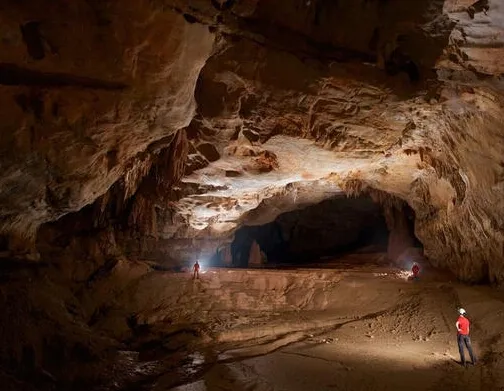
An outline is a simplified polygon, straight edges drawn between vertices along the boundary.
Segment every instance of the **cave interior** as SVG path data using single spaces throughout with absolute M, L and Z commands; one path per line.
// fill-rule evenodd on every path
M 0 344 L 0 390 L 10 391 L 152 391 L 461 390 L 504 390 L 504 49 L 504 2 L 500 0 L 74 0 L 5 0 L 0 3 Z M 455 323 L 461 308 L 466 309 L 479 367 L 466 367 L 458 349 Z M 419 279 L 410 275 L 414 261 L 422 267 Z M 202 263 L 200 274 L 192 271 L 196 259 Z
M 384 209 L 368 195 L 348 198 L 342 194 L 308 207 L 279 215 L 273 222 L 258 226 L 245 226 L 236 231 L 232 243 L 218 249 L 210 259 L 208 264 L 217 267 L 256 267 L 276 267 L 290 265 L 302 265 L 326 263 L 326 267 L 345 258 L 345 254 L 371 254 L 366 259 L 379 259 L 382 254 L 382 262 L 404 265 L 413 263 L 412 255 L 422 256 L 422 245 L 414 233 L 415 212 L 406 204 L 399 202 L 400 208 L 396 215 L 404 223 L 387 225 Z M 392 237 L 401 237 L 394 240 L 390 239 L 389 231 L 393 231 Z M 229 259 L 225 258 L 226 254 L 230 255 Z M 389 254 L 389 245 L 398 248 L 390 248 Z

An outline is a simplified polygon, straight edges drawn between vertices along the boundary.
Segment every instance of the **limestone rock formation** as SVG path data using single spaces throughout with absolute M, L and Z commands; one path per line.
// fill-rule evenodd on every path
M 224 271 L 206 282 L 185 280 L 186 275 L 159 271 L 182 270 L 197 258 L 207 265 L 219 250 L 220 261 L 228 266 L 246 266 L 253 246 L 253 261 L 263 260 L 268 248 L 246 235 L 262 224 L 278 234 L 278 222 L 300 219 L 311 231 L 312 243 L 291 243 L 293 255 L 325 246 L 328 235 L 313 235 L 319 225 L 301 217 L 307 207 L 343 197 L 370 196 L 374 201 L 372 211 L 384 211 L 390 233 L 387 256 L 403 266 L 404 259 L 424 259 L 465 281 L 500 283 L 504 282 L 504 2 L 500 0 L 80 0 L 26 1 L 4 0 L 0 6 L 0 308 L 5 320 L 0 326 L 0 384 L 8 390 L 92 389 L 90 385 L 114 378 L 136 390 L 134 361 L 150 371 L 159 357 L 198 340 L 207 341 L 242 319 L 231 311 L 237 302 L 243 311 L 288 309 L 326 309 L 328 279 L 337 284 L 340 275 L 308 273 L 308 280 L 272 272 L 255 285 L 247 271 Z M 362 219 L 355 215 L 338 235 L 342 246 L 357 237 Z M 412 210 L 415 237 L 423 244 L 423 252 L 414 248 L 410 222 L 401 210 Z M 450 289 L 445 292 L 450 310 L 460 302 Z M 345 316 L 355 314 L 353 304 L 344 300 Z M 246 295 L 235 282 L 255 287 Z M 348 298 L 356 291 L 348 284 Z M 268 290 L 271 301 L 261 299 Z
M 500 281 L 504 278 L 503 253 L 502 153 L 503 93 L 504 6 L 501 1 L 417 0 L 334 2 L 322 0 L 292 1 L 129 0 L 121 4 L 93 1 L 57 1 L 48 6 L 42 0 L 0 7 L 2 57 L 0 61 L 2 116 L 0 203 L 2 256 L 26 259 L 55 256 L 56 237 L 84 250 L 92 242 L 102 256 L 146 257 L 172 265 L 201 256 L 211 256 L 217 247 L 229 244 L 235 231 L 244 224 L 258 225 L 273 221 L 278 215 L 342 194 L 376 193 L 406 202 L 416 212 L 415 232 L 425 247 L 425 254 L 434 264 L 451 269 L 462 279 Z M 33 248 L 38 231 L 39 249 Z
M 9 2 L 0 7 L 1 35 L 0 74 L 2 117 L 0 196 L 0 231 L 8 237 L 10 251 L 29 250 L 37 229 L 42 223 L 55 220 L 67 213 L 76 211 L 100 197 L 121 177 L 129 194 L 134 193 L 141 177 L 148 171 L 151 160 L 159 147 L 154 144 L 189 124 L 195 110 L 194 89 L 200 71 L 212 50 L 214 38 L 206 26 L 188 23 L 183 15 L 151 2 L 134 0 L 119 4 L 97 1 L 53 2 L 49 5 L 42 1 L 23 3 Z

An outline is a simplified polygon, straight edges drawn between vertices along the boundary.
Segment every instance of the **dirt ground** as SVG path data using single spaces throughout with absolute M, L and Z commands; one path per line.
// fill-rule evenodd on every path
M 486 287 L 471 287 L 460 284 L 432 270 L 425 270 L 420 281 L 413 282 L 399 269 L 364 266 L 331 270 L 227 271 L 209 271 L 196 282 L 188 282 L 200 290 L 207 290 L 207 298 L 214 297 L 208 293 L 220 273 L 248 273 L 248 279 L 233 282 L 220 277 L 220 284 L 235 288 L 243 294 L 235 303 L 235 324 L 229 324 L 214 335 L 212 354 L 203 346 L 199 352 L 193 352 L 191 357 L 195 376 L 185 384 L 172 387 L 172 373 L 162 376 L 145 388 L 154 391 L 224 391 L 393 390 L 504 390 L 504 297 L 499 291 Z M 473 348 L 479 360 L 476 366 L 462 367 L 459 363 L 455 326 L 460 305 L 465 308 L 472 323 Z M 263 309 L 245 322 L 251 305 Z M 276 293 L 279 288 L 285 299 L 280 306 Z M 246 302 L 246 312 L 240 312 L 239 307 Z M 222 292 L 223 296 L 234 297 L 228 293 Z
M 20 341 L 45 348 L 33 351 L 30 367 L 43 370 L 43 383 L 30 381 L 28 375 L 13 379 L 10 373 L 0 374 L 1 389 L 16 391 L 78 390 L 87 391 L 273 391 L 374 390 L 504 390 L 504 292 L 487 286 L 467 286 L 436 270 L 425 268 L 419 281 L 411 281 L 404 270 L 386 265 L 383 254 L 354 254 L 331 264 L 330 260 L 304 268 L 283 266 L 275 269 L 207 269 L 204 264 L 199 280 L 192 280 L 190 273 L 165 271 L 148 262 L 120 260 L 109 266 L 81 289 L 80 285 L 71 293 L 63 283 L 56 284 L 54 279 L 34 278 L 28 286 L 24 279 L 10 280 L 3 285 L 4 312 L 8 319 L 19 319 L 15 328 L 0 328 L 6 351 L 15 349 Z M 471 334 L 474 350 L 479 360 L 477 366 L 462 367 L 459 362 L 455 325 L 459 307 L 464 307 L 472 323 Z M 34 308 L 44 308 L 46 312 L 34 312 Z M 65 359 L 78 356 L 80 361 Z

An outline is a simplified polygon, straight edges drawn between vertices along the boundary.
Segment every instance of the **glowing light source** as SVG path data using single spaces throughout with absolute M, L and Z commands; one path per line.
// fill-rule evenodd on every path
M 415 262 L 410 258 L 408 258 L 404 260 L 403 264 L 403 268 L 408 271 L 411 271 L 413 266 L 416 262 Z
M 415 264 L 420 265 L 417 261 L 413 261 L 411 258 L 407 258 L 402 261 L 402 270 L 395 274 L 400 278 L 401 278 L 405 280 L 409 280 L 413 278 L 414 276 L 412 269 Z
M 200 267 L 199 272 L 200 274 L 204 274 L 207 273 L 208 266 L 208 262 L 205 260 L 197 259 L 195 262 L 197 261 Z
M 402 270 L 396 273 L 396 275 L 400 278 L 406 280 L 408 280 L 412 278 L 413 276 L 413 272 L 412 274 L 411 270 Z

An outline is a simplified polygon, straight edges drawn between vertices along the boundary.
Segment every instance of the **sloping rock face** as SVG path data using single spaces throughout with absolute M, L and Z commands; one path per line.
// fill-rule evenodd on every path
M 148 147 L 189 124 L 195 109 L 194 90 L 199 73 L 212 51 L 214 37 L 206 26 L 188 23 L 182 15 L 153 2 L 139 0 L 118 4 L 97 1 L 53 2 L 49 5 L 42 1 L 25 3 L 9 2 L 0 7 L 1 30 L 0 89 L 2 112 L 0 148 L 2 173 L 0 177 L 0 230 L 8 237 L 10 251 L 28 251 L 39 225 L 80 209 L 105 193 L 121 177 L 130 193 L 136 190 L 136 178 L 144 176 L 149 167 Z
M 244 224 L 257 225 L 273 221 L 278 215 L 343 194 L 372 193 L 384 206 L 399 197 L 416 211 L 416 235 L 423 243 L 426 256 L 439 266 L 447 267 L 466 280 L 502 281 L 504 277 L 502 223 L 502 125 L 504 118 L 503 46 L 504 40 L 504 6 L 500 1 L 412 0 L 339 2 L 319 0 L 278 1 L 130 0 L 120 6 L 107 2 L 55 2 L 53 13 L 39 2 L 1 7 L 2 31 L 1 89 L 2 111 L 0 206 L 2 245 L 7 255 L 37 256 L 32 244 L 40 224 L 65 219 L 39 228 L 39 253 L 56 257 L 54 238 L 65 237 L 67 259 L 76 247 L 83 254 L 94 239 L 94 255 L 145 257 L 172 264 L 211 254 L 217 246 L 230 242 L 236 229 Z

